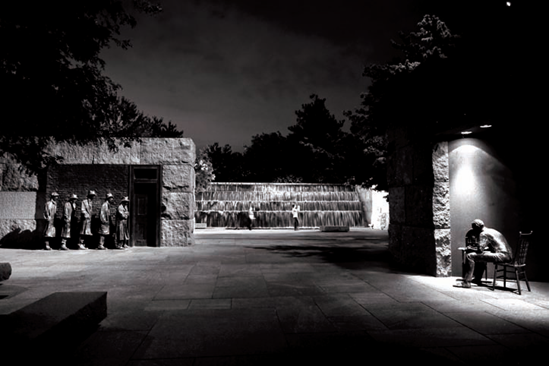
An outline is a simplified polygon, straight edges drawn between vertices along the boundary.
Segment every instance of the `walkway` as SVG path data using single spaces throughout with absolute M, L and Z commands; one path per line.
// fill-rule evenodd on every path
M 389 265 L 386 232 L 368 229 L 360 229 L 345 233 L 325 233 L 309 230 L 295 232 L 290 230 L 207 230 L 196 233 L 196 245 L 189 247 L 151 248 L 134 248 L 124 251 L 33 251 L 14 249 L 0 249 L 0 262 L 10 262 L 13 269 L 12 277 L 0 285 L 0 314 L 7 314 L 56 291 L 108 291 L 108 316 L 92 334 L 76 349 L 63 347 L 64 340 L 59 340 L 59 353 L 69 365 L 110 365 L 139 366 L 166 365 L 279 365 L 283 362 L 358 364 L 381 362 L 388 365 L 420 361 L 424 364 L 481 363 L 522 364 L 545 355 L 549 345 L 549 283 L 532 283 L 532 292 L 523 292 L 522 296 L 501 289 L 493 292 L 486 287 L 454 288 L 455 278 L 437 278 L 401 272 Z

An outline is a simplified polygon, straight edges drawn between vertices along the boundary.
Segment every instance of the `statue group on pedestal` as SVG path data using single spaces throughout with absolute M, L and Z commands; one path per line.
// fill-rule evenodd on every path
M 72 194 L 65 203 L 63 207 L 60 250 L 69 250 L 67 243 L 71 238 L 78 240 L 77 249 L 82 250 L 88 249 L 87 245 L 93 240 L 94 235 L 92 230 L 93 202 L 96 195 L 95 191 L 89 190 L 86 199 L 82 200 L 81 205 L 81 218 L 79 221 L 77 215 L 76 202 L 78 198 L 76 194 Z M 106 250 L 106 238 L 112 235 L 114 238 L 114 249 L 125 249 L 129 247 L 129 228 L 128 224 L 129 214 L 129 201 L 128 197 L 124 197 L 121 201 L 116 211 L 115 226 L 114 232 L 111 232 L 111 208 L 114 204 L 114 197 L 111 193 L 107 193 L 104 202 L 101 207 L 99 217 L 100 224 L 98 232 L 99 236 L 99 242 L 97 249 L 102 250 Z M 55 219 L 57 211 L 57 201 L 59 198 L 59 193 L 53 192 L 50 196 L 50 200 L 45 204 L 44 217 L 46 220 L 46 226 L 44 232 L 44 250 L 53 250 L 50 244 L 56 237 Z

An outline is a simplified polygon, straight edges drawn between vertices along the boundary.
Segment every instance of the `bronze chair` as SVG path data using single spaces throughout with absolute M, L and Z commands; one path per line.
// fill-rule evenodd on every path
M 492 287 L 493 291 L 495 288 L 497 278 L 503 278 L 504 289 L 506 288 L 507 276 L 508 271 L 515 273 L 515 277 L 508 280 L 515 280 L 517 283 L 518 294 L 521 295 L 520 279 L 521 275 L 526 283 L 529 292 L 531 291 L 526 274 L 526 257 L 530 239 L 532 232 L 528 233 L 524 233 L 520 232 L 519 243 L 516 249 L 513 261 L 506 263 L 494 263 L 494 275 Z

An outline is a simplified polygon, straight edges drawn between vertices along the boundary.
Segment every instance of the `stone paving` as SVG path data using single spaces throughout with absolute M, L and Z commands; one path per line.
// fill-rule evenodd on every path
M 13 272 L 9 280 L 0 283 L 0 315 L 10 313 L 54 292 L 65 291 L 107 291 L 108 316 L 96 330 L 75 347 L 64 347 L 65 341 L 61 339 L 56 364 L 145 366 L 160 365 L 278 365 L 282 362 L 357 364 L 383 362 L 388 365 L 419 361 L 423 364 L 484 364 L 495 361 L 505 365 L 526 364 L 544 354 L 549 344 L 549 283 L 531 282 L 532 292 L 525 291 L 522 295 L 500 288 L 493 291 L 486 286 L 467 289 L 454 288 L 455 277 L 438 278 L 408 273 L 392 266 L 389 260 L 386 232 L 372 229 L 353 229 L 349 232 L 326 233 L 315 230 L 221 230 L 207 229 L 196 232 L 196 244 L 191 247 L 133 248 L 123 251 L 34 251 L 15 249 L 0 249 L 0 262 L 10 262 Z

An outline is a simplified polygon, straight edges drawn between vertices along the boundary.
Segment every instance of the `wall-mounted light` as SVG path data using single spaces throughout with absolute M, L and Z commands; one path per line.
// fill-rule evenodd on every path
M 483 125 L 481 125 L 480 128 L 491 128 L 492 126 L 493 125 L 485 124 Z
M 472 131 L 462 131 L 461 134 L 463 135 L 467 135 L 472 133 Z

